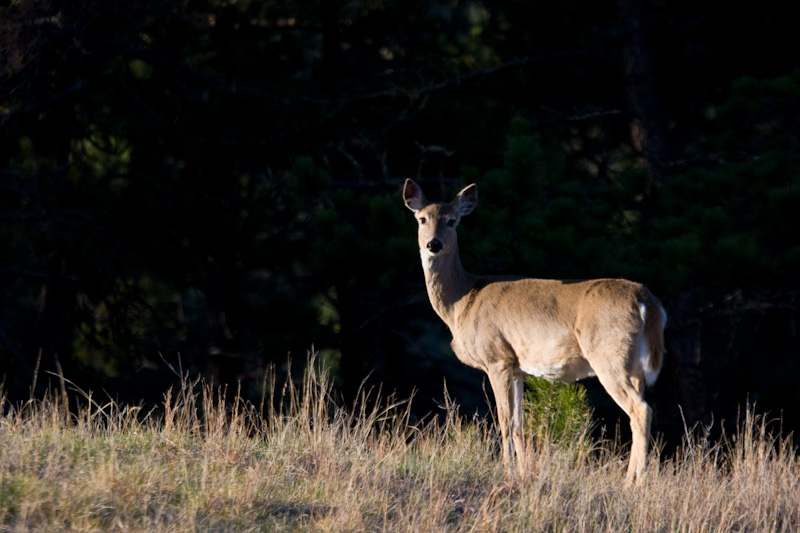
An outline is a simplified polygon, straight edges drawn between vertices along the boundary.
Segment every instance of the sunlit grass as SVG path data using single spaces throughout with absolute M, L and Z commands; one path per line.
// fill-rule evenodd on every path
M 684 445 L 674 458 L 652 463 L 645 482 L 627 489 L 622 486 L 628 458 L 608 442 L 553 442 L 538 438 L 526 457 L 529 472 L 521 479 L 505 479 L 493 429 L 487 423 L 463 421 L 454 405 L 445 405 L 442 419 L 411 425 L 406 402 L 363 402 L 361 408 L 345 409 L 332 402 L 329 378 L 311 363 L 299 389 L 272 383 L 273 397 L 264 402 L 266 412 L 222 391 L 184 378 L 182 387 L 166 394 L 161 409 L 150 412 L 85 395 L 83 406 L 69 414 L 59 395 L 20 405 L 3 404 L 4 415 L 0 420 L 0 527 L 7 530 L 160 531 L 280 531 L 284 530 L 355 531 L 794 531 L 800 529 L 800 469 L 796 451 L 787 438 L 773 435 L 765 419 L 750 412 L 737 432 L 714 444 L 700 431 L 687 433 Z

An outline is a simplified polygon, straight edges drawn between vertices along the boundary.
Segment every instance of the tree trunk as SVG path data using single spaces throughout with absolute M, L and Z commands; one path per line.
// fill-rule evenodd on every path
M 652 15 L 648 0 L 619 0 L 622 27 L 625 32 L 624 62 L 626 90 L 630 109 L 632 115 L 631 126 L 632 141 L 648 168 L 652 184 L 657 186 L 666 180 L 671 155 L 666 136 L 666 108 L 660 95 L 657 70 L 654 64 L 654 54 L 650 40 L 653 34 Z

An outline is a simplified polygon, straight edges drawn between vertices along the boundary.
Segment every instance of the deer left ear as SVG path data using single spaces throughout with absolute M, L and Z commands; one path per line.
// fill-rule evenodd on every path
M 478 197 L 478 192 L 477 185 L 473 183 L 460 191 L 456 197 L 453 204 L 462 217 L 472 212 L 476 206 Z

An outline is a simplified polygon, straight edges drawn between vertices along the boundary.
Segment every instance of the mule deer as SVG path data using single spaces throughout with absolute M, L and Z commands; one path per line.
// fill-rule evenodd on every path
M 463 188 L 452 203 L 429 203 L 418 185 L 410 179 L 405 182 L 403 193 L 405 205 L 413 211 L 418 223 L 418 241 L 429 298 L 434 310 L 448 326 L 453 336 L 452 349 L 462 362 L 487 373 L 495 397 L 502 442 L 503 459 L 508 472 L 523 471 L 523 378 L 528 373 L 554 381 L 573 381 L 596 375 L 607 392 L 629 417 L 632 431 L 632 444 L 626 482 L 641 478 L 646 465 L 652 410 L 643 398 L 644 387 L 654 383 L 661 368 L 664 350 L 663 332 L 667 316 L 659 300 L 643 285 L 622 279 L 602 279 L 583 281 L 565 281 L 503 276 L 476 276 L 465 272 L 459 257 L 456 230 L 461 217 L 471 213 L 477 204 L 477 186 L 473 184 Z

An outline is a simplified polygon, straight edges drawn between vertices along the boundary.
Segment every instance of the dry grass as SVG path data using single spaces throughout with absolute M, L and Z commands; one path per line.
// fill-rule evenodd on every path
M 750 413 L 738 433 L 715 445 L 702 435 L 689 434 L 678 457 L 653 467 L 643 485 L 622 488 L 627 457 L 607 443 L 578 442 L 564 448 L 541 441 L 527 456 L 529 474 L 522 480 L 506 481 L 500 460 L 493 454 L 496 436 L 487 425 L 463 422 L 449 405 L 445 422 L 410 425 L 404 404 L 349 411 L 333 406 L 327 379 L 309 371 L 300 392 L 288 386 L 283 407 L 261 416 L 255 407 L 235 399 L 225 403 L 224 394 L 185 380 L 182 389 L 167 395 L 158 416 L 111 402 L 100 404 L 88 395 L 78 414 L 67 415 L 61 396 L 16 406 L 3 405 L 5 414 L 0 420 L 0 530 L 167 531 L 275 531 L 292 530 L 335 531 L 797 531 L 800 527 L 800 470 L 797 453 L 786 438 L 771 436 L 764 419 Z

